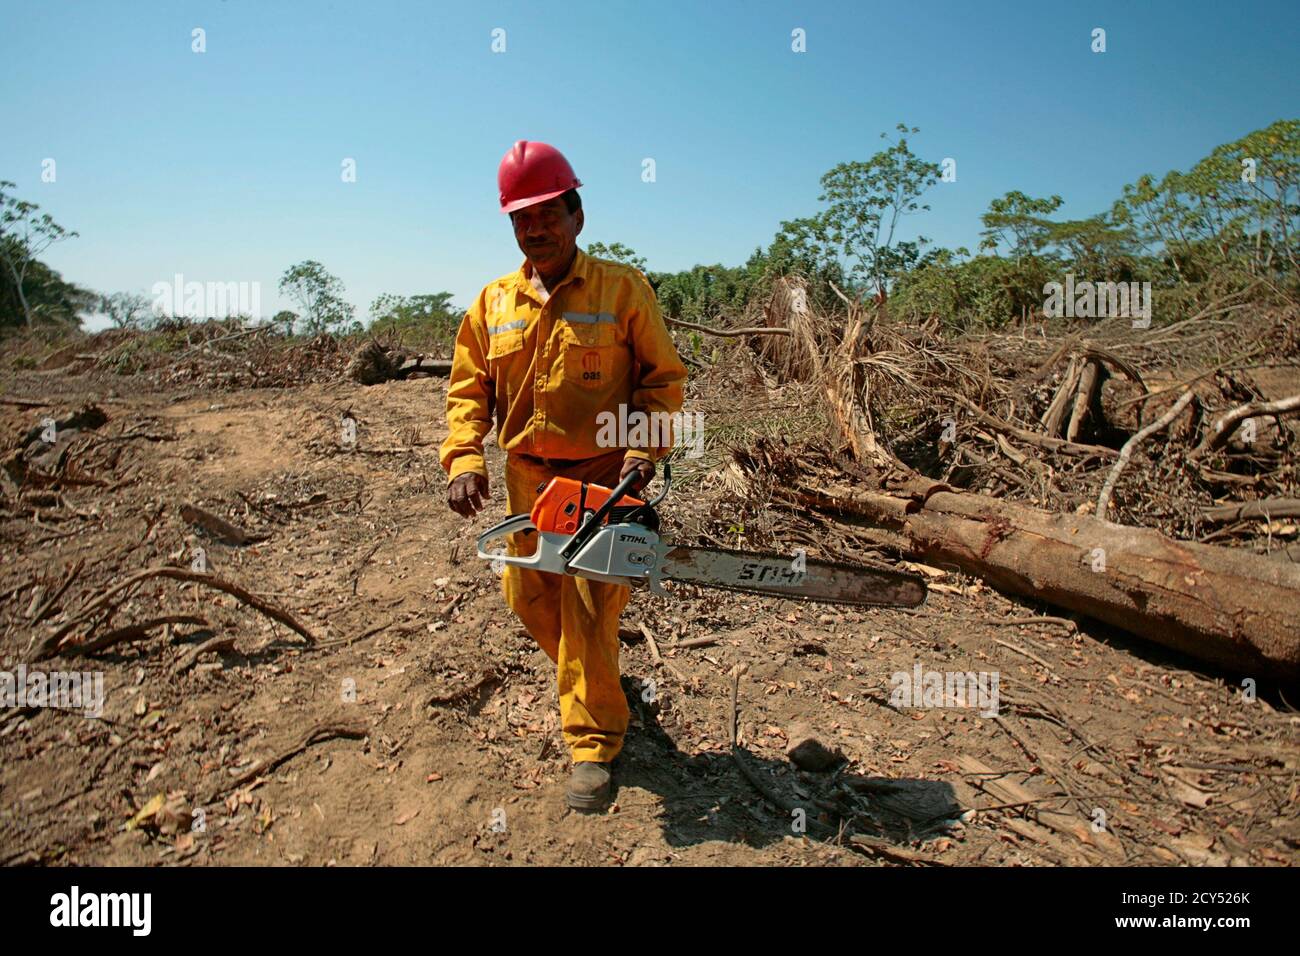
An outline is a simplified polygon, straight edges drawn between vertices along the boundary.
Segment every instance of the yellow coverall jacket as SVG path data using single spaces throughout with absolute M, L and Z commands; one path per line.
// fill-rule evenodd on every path
M 470 470 L 487 476 L 481 445 L 496 415 L 499 445 L 506 453 L 507 510 L 511 515 L 530 511 L 541 485 L 557 474 L 613 487 L 626 457 L 657 461 L 672 448 L 670 429 L 617 429 L 625 438 L 642 434 L 662 442 L 630 449 L 601 444 L 614 430 L 601 428 L 600 414 L 661 413 L 660 423 L 681 409 L 686 371 L 667 330 L 654 293 L 644 276 L 634 268 L 589 257 L 579 248 L 569 273 L 552 289 L 545 303 L 529 280 L 528 265 L 487 285 L 464 317 L 457 336 L 447 399 L 449 434 L 441 449 L 441 462 L 451 480 Z M 619 678 L 618 619 L 630 596 L 628 587 L 507 566 L 502 580 L 505 600 L 556 666 L 563 735 L 575 761 L 611 761 L 621 749 L 630 714 Z M 536 549 L 535 533 L 510 535 L 507 553 L 528 556 Z

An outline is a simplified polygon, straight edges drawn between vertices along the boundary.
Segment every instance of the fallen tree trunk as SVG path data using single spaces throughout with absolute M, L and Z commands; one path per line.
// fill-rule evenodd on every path
M 452 360 L 429 357 L 421 353 L 413 353 L 401 348 L 393 348 L 372 339 L 363 345 L 350 360 L 345 373 L 350 379 L 364 385 L 373 385 L 397 379 L 404 379 L 418 375 L 446 375 L 450 373 Z
M 1203 515 L 1208 522 L 1223 523 L 1249 519 L 1262 519 L 1267 520 L 1300 517 L 1300 499 L 1272 498 L 1218 506 L 1204 510 Z
M 1081 442 L 1087 417 L 1096 411 L 1106 362 L 1137 384 L 1144 400 L 1153 396 L 1135 368 L 1086 342 L 1073 353 L 1071 367 L 1044 417 L 1045 434 L 987 412 L 985 402 L 1004 400 L 986 368 L 982 376 L 942 353 L 935 342 L 907 339 L 863 320 L 855 302 L 842 295 L 848 316 L 814 313 L 803 282 L 786 278 L 775 285 L 767 310 L 768 325 L 789 328 L 790 337 L 764 337 L 760 353 L 772 362 L 779 381 L 797 380 L 820 390 L 833 454 L 805 447 L 813 461 L 786 445 L 760 439 L 751 450 L 735 450 L 735 462 L 756 486 L 755 498 L 813 509 L 844 525 L 872 528 L 871 539 L 894 538 L 899 551 L 929 564 L 956 567 L 1007 593 L 1033 598 L 1106 622 L 1137 636 L 1244 675 L 1300 680 L 1300 566 L 1239 550 L 1177 541 L 1155 530 L 1126 527 L 1081 514 L 1058 514 L 981 495 L 962 493 L 917 473 L 882 443 L 873 423 L 890 421 L 889 398 L 937 401 L 961 407 L 988 432 L 984 440 L 1009 449 L 1011 439 L 1078 459 L 1069 465 L 1075 472 L 1091 461 L 1115 463 L 1097 505 L 1103 512 L 1135 446 L 1173 421 L 1195 397 L 1190 391 L 1154 424 L 1139 431 L 1122 449 Z M 1277 402 L 1240 406 L 1222 417 L 1191 458 L 1223 446 L 1244 418 L 1300 412 L 1300 395 Z M 1013 448 L 1006 454 L 1035 468 L 1050 500 L 1051 469 Z M 1074 348 L 1067 342 L 1039 370 L 1039 378 Z M 983 463 L 987 470 L 1010 484 L 1025 484 L 1021 477 Z M 835 484 L 817 480 L 818 471 Z
M 1036 599 L 1104 621 L 1137 636 L 1238 673 L 1290 680 L 1300 679 L 1300 567 L 1237 550 L 1174 540 L 1154 530 L 1120 526 L 1078 514 L 1062 515 L 975 494 L 953 492 L 945 485 L 917 476 L 905 481 L 865 483 L 851 488 L 815 488 L 788 475 L 773 483 L 772 493 L 826 513 L 856 516 L 900 534 L 910 555 L 929 564 L 952 566 L 981 578 L 1000 591 Z M 749 466 L 738 454 L 742 470 Z

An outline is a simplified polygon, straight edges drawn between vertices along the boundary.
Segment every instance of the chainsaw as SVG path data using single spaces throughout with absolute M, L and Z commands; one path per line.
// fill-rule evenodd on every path
M 671 488 L 671 466 L 665 462 L 663 489 L 650 502 L 628 495 L 639 474 L 633 470 L 613 488 L 558 476 L 543 484 L 530 512 L 511 516 L 483 532 L 477 539 L 477 557 L 491 561 L 498 571 L 510 566 L 636 587 L 665 595 L 664 580 L 798 600 L 842 604 L 916 607 L 925 601 L 927 590 L 923 577 L 887 568 L 809 558 L 802 550 L 792 556 L 677 545 L 659 538 L 659 517 L 655 509 Z M 539 535 L 533 555 L 513 556 L 499 548 L 487 550 L 493 540 L 519 532 Z

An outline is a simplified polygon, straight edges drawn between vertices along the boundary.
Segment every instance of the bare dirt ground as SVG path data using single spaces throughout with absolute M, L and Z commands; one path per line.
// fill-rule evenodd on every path
M 1251 702 L 1238 682 L 1086 621 L 1006 622 L 1053 612 L 1011 601 L 964 575 L 931 571 L 931 599 L 921 611 L 847 609 L 680 588 L 669 599 L 636 592 L 624 616 L 623 670 L 634 721 L 616 773 L 617 804 L 602 816 L 575 815 L 562 806 L 568 765 L 559 730 L 553 669 L 504 607 L 495 573 L 474 556 L 473 536 L 505 514 L 499 449 L 489 447 L 497 497 L 475 523 L 448 512 L 436 450 L 445 433 L 443 379 L 212 392 L 181 385 L 130 394 L 114 376 L 43 375 L 5 372 L 2 392 L 48 405 L 0 405 L 7 455 L 38 422 L 96 401 L 109 421 L 67 437 L 56 490 L 6 489 L 0 568 L 0 667 L 11 671 L 100 592 L 140 570 L 165 564 L 187 567 L 202 547 L 212 573 L 282 607 L 315 635 L 315 645 L 228 594 L 191 582 L 153 577 L 138 584 L 98 633 L 165 615 L 190 615 L 205 623 L 167 623 L 80 657 L 66 650 L 28 668 L 102 670 L 107 700 L 101 720 L 48 708 L 0 713 L 0 860 L 6 863 L 153 865 L 597 864 L 886 865 L 1293 865 L 1300 839 L 1296 713 L 1267 692 Z M 891 704 L 891 675 L 922 670 L 999 673 L 1000 715 L 955 706 L 906 709 Z M 675 501 L 711 510 L 726 531 L 723 477 L 698 473 L 661 508 L 673 537 Z M 845 760 L 829 772 L 797 770 L 784 753 L 794 724 L 802 724 Z M 218 543 L 181 516 L 183 504 L 206 509 L 265 539 L 238 547 Z M 349 410 L 359 425 L 355 450 L 340 446 L 340 415 Z M 728 735 L 734 686 L 742 756 L 734 758 Z M 192 649 L 214 636 L 233 643 L 195 658 Z

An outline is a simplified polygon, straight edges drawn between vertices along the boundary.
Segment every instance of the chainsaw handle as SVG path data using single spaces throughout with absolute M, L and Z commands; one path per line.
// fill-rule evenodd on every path
M 477 557 L 484 559 L 500 558 L 504 556 L 487 552 L 484 547 L 494 539 L 509 534 L 523 531 L 536 530 L 532 523 L 530 514 L 524 513 L 516 515 L 512 515 L 481 533 L 476 540 Z
M 538 532 L 531 520 L 531 516 L 526 513 L 509 517 L 480 534 L 476 542 L 478 558 L 499 562 L 504 565 L 550 573 L 559 573 L 565 561 L 560 556 L 560 548 L 566 539 L 558 535 Z M 486 546 L 494 539 L 518 532 L 537 532 L 536 549 L 531 555 L 521 556 L 486 551 Z
M 647 507 L 653 508 L 666 496 L 671 486 L 671 464 L 665 460 L 663 468 L 663 486 L 658 495 L 646 503 Z

